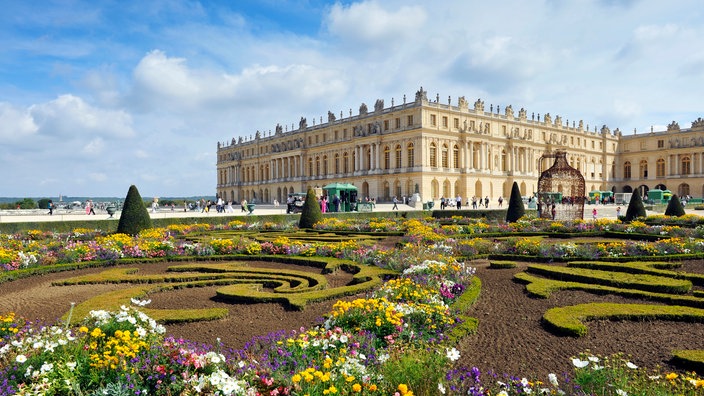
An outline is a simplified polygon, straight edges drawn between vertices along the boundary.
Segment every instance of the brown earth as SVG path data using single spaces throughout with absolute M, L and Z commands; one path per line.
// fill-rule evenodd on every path
M 491 370 L 499 374 L 505 373 L 546 379 L 547 373 L 571 373 L 570 358 L 586 351 L 603 356 L 621 352 L 637 365 L 648 367 L 663 366 L 669 370 L 668 362 L 673 349 L 704 349 L 704 325 L 698 324 L 660 321 L 626 322 L 594 321 L 588 323 L 589 333 L 581 338 L 555 336 L 541 326 L 541 316 L 548 308 L 590 302 L 644 303 L 642 301 L 607 295 L 603 296 L 574 291 L 557 292 L 548 299 L 536 299 L 528 297 L 522 285 L 512 280 L 513 275 L 523 269 L 524 265 L 514 269 L 488 269 L 486 262 L 475 262 L 477 273 L 483 284 L 480 298 L 469 314 L 479 319 L 478 333 L 465 338 L 458 346 L 462 356 L 459 363 L 467 367 L 476 366 L 484 372 Z M 149 295 L 152 300 L 149 309 L 227 307 L 230 315 L 222 320 L 167 326 L 167 334 L 211 345 L 220 338 L 225 347 L 239 349 L 254 337 L 282 330 L 286 331 L 318 324 L 332 306 L 334 300 L 309 304 L 305 311 L 288 311 L 278 304 L 233 304 L 217 301 L 213 287 L 183 289 L 178 291 Z M 52 286 L 52 281 L 83 274 L 98 272 L 103 269 L 87 269 L 78 271 L 50 274 L 0 284 L 0 314 L 12 312 L 31 320 L 40 320 L 51 323 L 68 311 L 71 302 L 79 303 L 104 292 L 127 286 L 110 285 Z M 343 285 L 351 280 L 351 275 L 339 272 L 327 277 L 332 286 Z M 138 265 L 141 273 L 162 273 L 170 264 Z M 685 271 L 704 273 L 704 260 L 685 263 Z M 290 265 L 257 262 L 250 265 L 291 269 Z M 305 267 L 295 267 L 309 271 L 318 271 Z M 362 295 L 345 297 L 351 299 Z

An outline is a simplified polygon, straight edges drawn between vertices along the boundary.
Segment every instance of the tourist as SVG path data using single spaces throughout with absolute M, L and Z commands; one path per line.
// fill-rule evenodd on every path
M 53 215 L 54 204 L 53 204 L 52 200 L 49 200 L 48 205 L 49 212 L 48 213 L 49 215 Z
M 247 212 L 247 203 L 246 199 L 243 199 L 241 202 L 241 212 Z
M 616 210 L 617 218 L 617 219 L 620 218 L 621 214 L 621 210 L 620 205 L 619 208 L 618 206 Z
M 595 208 L 593 208 L 592 213 L 593 219 L 596 220 L 597 218 L 597 209 Z
M 462 203 L 462 199 L 460 195 L 458 194 L 456 198 L 456 206 L 457 210 L 461 210 Z
M 502 207 L 503 199 L 501 195 L 498 199 L 498 207 Z
M 488 196 L 486 196 L 484 201 L 485 203 L 485 208 L 488 209 L 489 200 Z
M 327 213 L 328 201 L 326 196 L 322 196 L 321 199 L 321 209 L 322 213 Z

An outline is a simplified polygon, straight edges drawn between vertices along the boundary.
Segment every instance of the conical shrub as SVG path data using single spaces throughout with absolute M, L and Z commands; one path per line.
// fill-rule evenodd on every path
M 638 192 L 634 192 L 631 197 L 626 213 L 625 220 L 626 222 L 630 222 L 640 217 L 646 217 L 646 212 L 640 195 Z
M 525 209 L 518 184 L 514 181 L 509 201 L 506 217 L 506 222 L 512 223 L 517 221 L 525 215 Z
M 117 230 L 118 233 L 124 233 L 130 235 L 136 235 L 143 229 L 151 228 L 151 221 L 146 207 L 135 185 L 131 185 L 128 191 L 121 214 Z
M 302 211 L 301 217 L 299 221 L 299 228 L 306 229 L 311 229 L 315 223 L 321 221 L 323 217 L 321 209 L 314 191 L 309 187 L 306 197 Z
M 666 216 L 675 216 L 677 217 L 685 215 L 685 211 L 677 195 L 673 195 L 669 201 L 665 213 Z

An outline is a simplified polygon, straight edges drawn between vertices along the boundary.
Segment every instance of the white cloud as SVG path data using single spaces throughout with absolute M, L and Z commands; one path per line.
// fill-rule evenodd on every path
M 404 41 L 413 36 L 415 32 L 423 30 L 427 17 L 425 9 L 421 6 L 401 6 L 392 10 L 387 10 L 375 1 L 364 1 L 366 2 L 353 3 L 347 6 L 336 3 L 331 9 L 325 22 L 330 33 L 339 38 L 344 42 L 351 43 L 355 46 L 360 45 L 387 45 Z
M 87 155 L 96 156 L 102 154 L 105 148 L 105 143 L 103 139 L 99 138 L 92 139 L 83 147 L 82 152 Z
M 85 102 L 82 98 L 69 94 L 65 94 L 49 102 L 31 106 L 29 111 L 39 128 L 39 132 L 44 135 L 69 137 L 98 135 L 111 138 L 125 138 L 134 136 L 135 132 L 132 128 L 132 117 L 124 111 L 97 108 Z
M 0 137 L 5 141 L 18 141 L 36 133 L 38 128 L 28 111 L 19 109 L 8 103 L 4 103 L 0 102 Z

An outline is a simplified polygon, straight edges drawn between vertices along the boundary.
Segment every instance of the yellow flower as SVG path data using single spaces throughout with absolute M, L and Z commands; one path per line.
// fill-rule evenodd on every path
M 362 388 L 362 386 L 358 383 L 354 383 L 352 387 L 353 392 L 361 392 Z
M 667 380 L 672 381 L 678 378 L 678 374 L 674 373 L 668 373 L 666 377 Z

